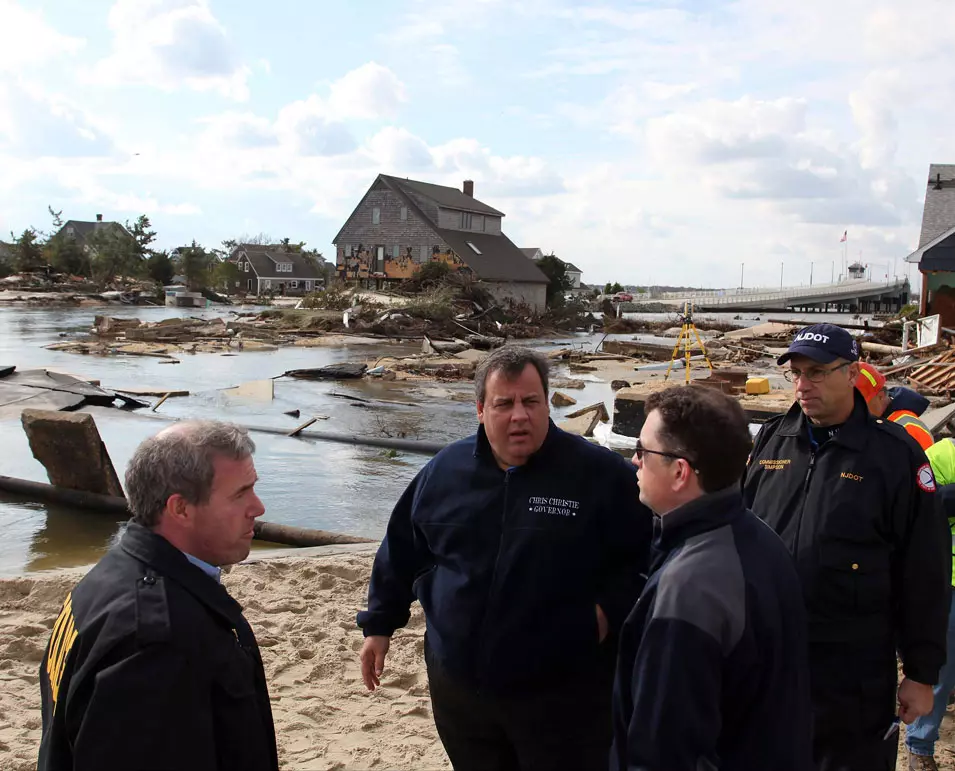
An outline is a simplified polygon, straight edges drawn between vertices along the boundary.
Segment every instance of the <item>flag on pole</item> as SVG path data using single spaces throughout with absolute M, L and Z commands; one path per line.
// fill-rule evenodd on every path
M 848 241 L 847 240 L 847 230 L 846 230 L 840 240 L 840 243 Z

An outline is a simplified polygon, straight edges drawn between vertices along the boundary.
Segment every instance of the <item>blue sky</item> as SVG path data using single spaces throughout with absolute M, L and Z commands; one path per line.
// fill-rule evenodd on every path
M 47 204 L 76 219 L 150 217 L 166 249 L 195 239 L 208 246 L 258 232 L 305 242 L 329 255 L 333 236 L 379 171 L 457 186 L 470 177 L 478 197 L 506 213 L 505 232 L 521 246 L 540 246 L 578 264 L 592 282 L 735 285 L 743 262 L 747 284 L 775 284 L 808 282 L 811 263 L 817 280 L 841 260 L 840 235 L 849 230 L 849 257 L 872 264 L 874 273 L 902 271 L 902 259 L 916 244 L 929 162 L 955 162 L 955 138 L 947 110 L 955 89 L 955 57 L 946 35 L 955 27 L 955 4 L 941 0 L 800 0 L 659 0 L 583 3 L 560 0 L 431 0 L 328 2 L 184 0 L 0 0 L 0 233 L 48 227 Z

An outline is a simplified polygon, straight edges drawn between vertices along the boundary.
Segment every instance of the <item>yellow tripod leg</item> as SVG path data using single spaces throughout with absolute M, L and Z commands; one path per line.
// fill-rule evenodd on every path
M 688 325 L 684 323 L 681 333 L 681 338 L 684 344 L 685 368 L 685 384 L 689 384 L 691 380 L 691 349 L 690 334 Z
M 678 338 L 675 346 L 671 355 L 671 357 L 664 380 L 667 381 L 670 375 L 673 364 L 678 357 L 679 348 L 682 340 L 682 329 L 681 334 Z
M 704 344 L 700 335 L 694 323 L 693 330 L 696 336 L 696 338 L 699 344 L 706 363 L 712 373 L 714 368 L 709 358 L 705 348 Z

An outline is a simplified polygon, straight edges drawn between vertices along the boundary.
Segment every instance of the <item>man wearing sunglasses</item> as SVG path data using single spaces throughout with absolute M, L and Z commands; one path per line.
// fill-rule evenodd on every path
M 622 629 L 614 696 L 614 746 L 611 755 L 611 770 L 694 771 L 719 768 L 725 771 L 811 771 L 811 717 L 805 610 L 797 574 L 783 542 L 743 505 L 739 484 L 752 444 L 745 414 L 737 401 L 715 390 L 689 385 L 652 394 L 644 406 L 647 413 L 634 458 L 642 502 L 654 510 L 654 558 L 648 583 Z
M 746 504 L 781 536 L 795 558 L 807 604 L 814 721 L 814 760 L 819 771 L 890 771 L 896 767 L 897 744 L 896 717 L 907 724 L 932 710 L 932 689 L 945 658 L 949 591 L 948 525 L 935 502 L 935 478 L 923 451 L 900 426 L 870 414 L 862 394 L 854 387 L 859 376 L 858 343 L 844 330 L 828 323 L 802 328 L 778 363 L 794 387 L 796 402 L 787 414 L 767 422 L 756 439 L 742 487 Z M 903 679 L 897 683 L 896 655 L 902 660 Z

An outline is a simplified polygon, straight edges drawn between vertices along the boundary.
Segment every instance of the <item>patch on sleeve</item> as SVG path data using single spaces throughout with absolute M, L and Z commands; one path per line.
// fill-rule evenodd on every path
M 936 491 L 936 482 L 930 464 L 926 463 L 919 468 L 917 474 L 917 481 L 919 486 L 923 491 L 932 493 Z

